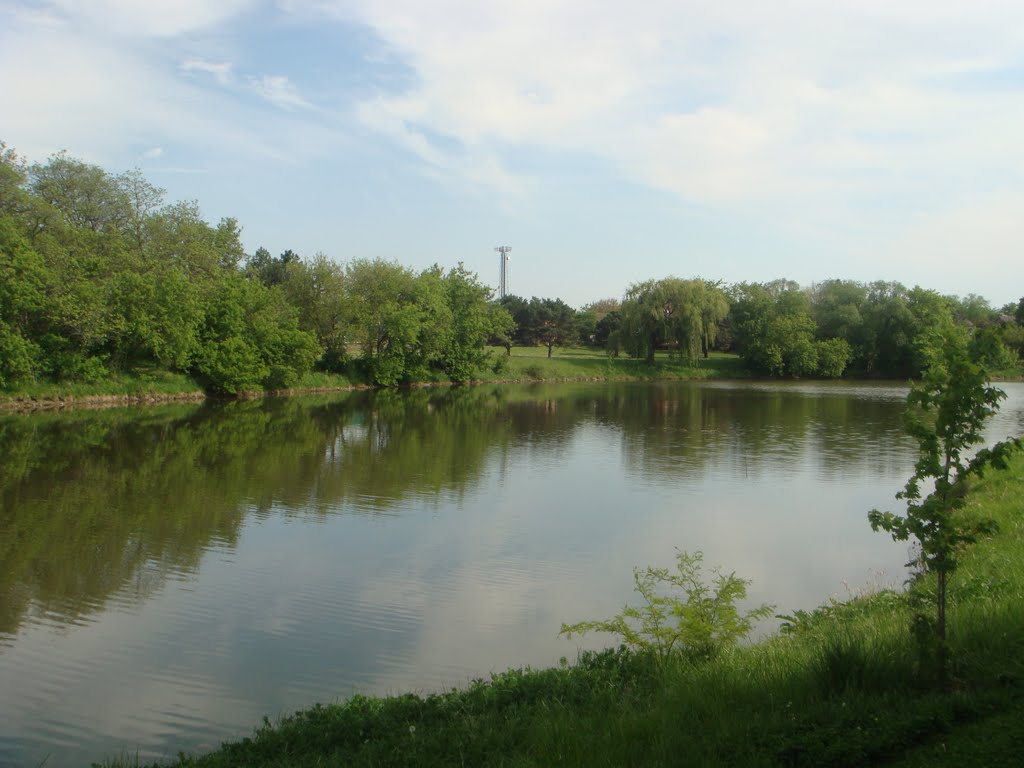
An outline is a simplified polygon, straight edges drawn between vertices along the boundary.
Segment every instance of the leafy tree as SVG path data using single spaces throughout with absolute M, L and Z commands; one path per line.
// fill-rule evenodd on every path
M 817 372 L 822 376 L 828 378 L 838 378 L 842 376 L 851 357 L 851 349 L 849 344 L 845 339 L 833 338 L 815 342 L 817 357 Z
M 947 298 L 953 317 L 956 322 L 978 328 L 984 328 L 996 322 L 998 314 L 991 306 L 988 300 L 976 294 L 970 293 L 963 297 L 952 296 Z
M 720 282 L 702 281 L 703 289 L 697 291 L 700 298 L 701 318 L 701 345 L 704 358 L 708 358 L 711 349 L 715 346 L 723 323 L 728 315 L 730 307 L 728 297 L 722 288 Z
M 378 384 L 393 385 L 403 380 L 417 361 L 418 353 L 417 346 L 422 329 L 422 310 L 417 301 L 416 277 L 410 270 L 395 263 L 377 259 L 372 261 L 358 260 L 348 265 L 345 278 L 347 289 L 347 324 L 361 350 L 361 358 L 371 379 Z
M 538 343 L 547 347 L 547 356 L 551 358 L 553 347 L 565 345 L 573 341 L 577 337 L 576 324 L 576 312 L 560 299 L 540 299 L 533 297 L 530 301 L 530 319 L 533 325 L 529 328 L 528 336 L 534 344 Z
M 50 330 L 48 294 L 55 280 L 41 257 L 22 236 L 12 217 L 0 215 L 0 387 L 9 386 L 20 381 L 34 378 L 41 370 L 41 350 L 35 341 Z
M 300 256 L 290 249 L 283 252 L 279 257 L 275 258 L 264 248 L 260 247 L 253 255 L 246 260 L 246 271 L 268 286 L 281 285 L 289 279 L 289 273 L 293 268 L 303 264 Z
M 204 220 L 196 201 L 182 201 L 164 207 L 146 220 L 145 258 L 158 262 L 178 264 L 185 272 L 189 279 L 199 284 L 209 285 L 217 282 L 225 271 L 234 271 L 244 255 L 237 221 L 231 218 L 222 219 L 215 228 Z
M 581 636 L 591 632 L 609 633 L 619 636 L 624 643 L 635 650 L 650 652 L 663 664 L 675 653 L 682 652 L 697 658 L 710 658 L 748 635 L 756 621 L 772 616 L 774 606 L 763 605 L 742 613 L 737 607 L 738 602 L 746 599 L 749 581 L 737 577 L 735 573 L 723 574 L 718 568 L 712 569 L 713 584 L 706 584 L 701 574 L 703 555 L 700 551 L 692 554 L 677 549 L 676 572 L 663 568 L 634 569 L 635 591 L 643 597 L 644 604 L 640 606 L 625 606 L 622 612 L 611 619 L 600 621 L 585 621 L 570 625 L 562 624 L 560 633 L 570 638 L 575 634 Z M 658 594 L 663 587 L 669 589 L 669 594 Z
M 1021 297 L 1017 305 L 1014 313 L 1014 317 L 1016 322 L 1018 326 L 1024 326 L 1024 297 Z
M 264 387 L 281 388 L 292 386 L 301 374 L 309 370 L 321 352 L 313 335 L 299 330 L 296 310 L 287 304 L 279 291 L 272 290 L 236 272 L 226 277 L 218 284 L 210 302 L 200 334 L 200 348 L 193 371 L 213 391 L 230 394 Z
M 576 312 L 575 324 L 577 333 L 577 343 L 586 346 L 596 345 L 596 330 L 598 319 L 596 313 L 588 309 L 583 309 Z
M 157 187 L 146 180 L 140 169 L 137 167 L 114 178 L 113 183 L 127 204 L 127 213 L 123 227 L 139 252 L 144 248 L 148 234 L 147 221 L 163 204 L 164 189 Z
M 29 172 L 32 191 L 46 203 L 57 209 L 71 226 L 89 229 L 94 232 L 119 229 L 129 221 L 131 214 L 129 201 L 117 184 L 101 167 L 87 164 L 69 156 L 65 151 L 50 157 L 47 163 L 33 165 Z
M 622 317 L 620 312 L 616 310 L 609 312 L 596 323 L 594 334 L 594 342 L 597 346 L 605 348 L 617 354 L 618 348 L 619 332 L 622 326 Z
M 622 304 L 622 318 L 621 337 L 625 348 L 633 357 L 643 357 L 649 363 L 654 361 L 655 350 L 663 346 L 687 361 L 693 362 L 714 343 L 718 323 L 728 313 L 728 300 L 717 286 L 698 279 L 686 280 L 670 277 L 659 280 L 651 280 L 633 285 L 627 291 Z
M 297 309 L 300 329 L 313 333 L 324 352 L 319 364 L 323 370 L 340 371 L 348 359 L 346 316 L 346 288 L 344 268 L 321 253 L 317 253 L 309 262 L 301 260 L 289 263 L 280 286 L 291 305 Z M 249 268 L 255 258 L 271 259 L 269 252 L 261 248 L 246 267 L 247 273 L 252 274 Z
M 171 370 L 188 371 L 199 349 L 199 331 L 204 319 L 203 310 L 196 286 L 189 282 L 179 264 L 154 264 L 136 271 L 124 270 L 111 279 L 110 301 L 118 308 L 111 339 L 111 355 L 117 367 L 124 369 L 140 365 L 155 364 Z
M 1009 325 L 1002 329 L 1001 339 L 1004 346 L 1012 353 L 1016 355 L 1018 362 L 1024 358 L 1024 326 L 1020 325 Z
M 896 541 L 916 540 L 921 549 L 915 564 L 921 574 L 935 575 L 936 581 L 934 619 L 919 619 L 932 627 L 935 644 L 935 664 L 938 678 L 944 682 L 947 668 L 947 583 L 957 566 L 957 554 L 963 545 L 973 542 L 978 535 L 992 530 L 992 522 L 970 523 L 963 521 L 957 513 L 963 507 L 970 477 L 981 476 L 987 467 L 1005 468 L 1010 452 L 1021 449 L 1021 440 L 1012 438 L 969 455 L 973 447 L 982 441 L 982 428 L 986 420 L 995 413 L 1005 393 L 989 384 L 985 368 L 971 357 L 964 331 L 948 327 L 935 330 L 927 350 L 928 364 L 921 382 L 913 386 L 907 398 L 906 431 L 918 441 L 918 456 L 914 474 L 896 497 L 907 501 L 907 512 L 904 516 L 873 510 L 868 515 L 872 529 L 887 531 Z M 922 486 L 933 490 L 924 493 Z
M 440 353 L 440 365 L 452 381 L 461 382 L 468 380 L 486 363 L 487 357 L 484 346 L 489 338 L 507 337 L 513 327 L 511 315 L 501 307 L 490 302 L 491 289 L 480 283 L 477 275 L 470 272 L 460 263 L 443 277 L 443 285 L 451 322 L 445 337 L 446 346 Z M 438 329 L 432 331 L 435 335 Z
M 817 327 L 811 313 L 811 300 L 806 293 L 787 281 L 776 281 L 768 284 L 740 284 L 733 287 L 732 323 L 737 347 L 747 366 L 757 372 L 783 376 L 799 376 L 816 375 L 834 377 L 841 376 L 850 359 L 851 347 L 845 339 L 815 339 Z
M 535 306 L 523 298 L 515 295 L 506 295 L 499 300 L 500 306 L 504 308 L 513 319 L 513 326 L 510 332 L 504 335 L 496 335 L 495 340 L 499 345 L 505 347 L 507 354 L 511 354 L 512 342 L 524 346 L 531 346 L 536 343 L 532 337 L 532 330 L 536 322 L 534 315 Z

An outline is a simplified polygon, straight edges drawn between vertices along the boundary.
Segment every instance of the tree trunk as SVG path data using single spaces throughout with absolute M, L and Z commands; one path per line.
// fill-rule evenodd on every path
M 937 605 L 937 612 L 936 633 L 937 637 L 936 660 L 936 668 L 937 682 L 942 687 L 946 687 L 948 680 L 948 656 L 946 618 L 946 587 L 948 573 L 944 570 L 940 570 L 937 574 L 937 587 L 936 591 Z

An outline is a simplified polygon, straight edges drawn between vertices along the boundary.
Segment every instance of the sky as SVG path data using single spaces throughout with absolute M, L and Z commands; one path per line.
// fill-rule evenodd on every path
M 245 248 L 326 255 L 339 262 L 382 257 L 416 269 L 463 263 L 491 287 L 498 285 L 499 245 L 511 246 L 507 289 L 517 295 L 561 298 L 573 306 L 623 294 L 632 283 L 671 276 L 740 282 L 788 278 L 806 286 L 827 279 L 894 280 L 957 295 L 980 294 L 997 307 L 1024 297 L 1024 4 L 1016 0 L 779 0 L 775 2 L 660 0 L 6 0 L 0 4 L 0 139 L 33 163 L 61 150 L 116 174 L 137 167 L 173 201 L 197 200 L 206 219 L 237 218 Z

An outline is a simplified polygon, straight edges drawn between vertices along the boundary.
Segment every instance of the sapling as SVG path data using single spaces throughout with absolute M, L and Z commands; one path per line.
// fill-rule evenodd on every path
M 1012 438 L 972 453 L 973 448 L 981 441 L 984 422 L 995 413 L 1005 393 L 990 384 L 984 366 L 972 356 L 964 336 L 955 328 L 937 331 L 928 351 L 928 364 L 921 381 L 913 385 L 907 397 L 906 432 L 918 441 L 918 455 L 914 473 L 896 498 L 906 500 L 907 510 L 904 516 L 873 510 L 867 515 L 873 530 L 885 530 L 897 541 L 915 540 L 919 552 L 910 566 L 917 568 L 920 574 L 935 574 L 936 582 L 934 617 L 925 619 L 931 626 L 936 646 L 935 664 L 938 680 L 944 683 L 947 673 L 947 582 L 957 566 L 957 554 L 963 545 L 971 543 L 980 535 L 993 532 L 995 525 L 991 520 L 966 522 L 956 513 L 964 506 L 969 478 L 981 476 L 987 467 L 1004 468 L 1011 453 L 1022 448 L 1020 439 Z

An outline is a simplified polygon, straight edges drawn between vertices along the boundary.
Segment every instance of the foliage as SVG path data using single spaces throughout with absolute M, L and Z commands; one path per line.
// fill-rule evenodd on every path
M 530 302 L 531 315 L 533 323 L 528 332 L 528 336 L 534 343 L 546 346 L 549 358 L 555 346 L 562 346 L 572 343 L 577 336 L 576 315 L 575 311 L 560 299 L 540 299 L 533 297 Z
M 643 376 L 656 376 L 655 354 L 692 365 L 716 351 L 736 347 L 752 373 L 791 376 L 837 376 L 847 373 L 900 377 L 918 375 L 925 363 L 920 342 L 929 329 L 959 324 L 977 331 L 975 344 L 987 346 L 987 365 L 1012 377 L 1024 351 L 1019 305 L 1007 305 L 999 315 L 980 296 L 948 297 L 895 283 L 830 280 L 804 291 L 789 281 L 734 286 L 727 291 L 717 282 L 668 278 L 631 285 L 624 302 L 604 298 L 577 312 L 560 299 L 507 297 L 491 302 L 489 288 L 461 264 L 447 272 L 436 266 L 418 273 L 391 262 L 359 260 L 343 265 L 319 253 L 307 261 L 290 249 L 275 257 L 262 247 L 246 258 L 237 220 L 205 221 L 197 201 L 164 202 L 165 191 L 147 181 L 138 168 L 116 175 L 62 152 L 32 165 L 0 141 L 0 389 L 110 381 L 154 371 L 196 374 L 212 391 L 223 392 L 296 382 L 312 355 L 313 368 L 384 386 L 421 381 L 467 381 L 492 368 L 484 344 L 547 348 L 590 344 L 647 361 Z M 241 275 L 260 288 L 247 292 L 236 285 Z M 253 307 L 266 305 L 269 321 L 257 320 Z M 237 300 L 247 308 L 233 313 L 225 305 Z M 1016 311 L 1018 324 L 1000 326 Z M 678 367 L 660 373 L 676 377 Z
M 201 348 L 194 371 L 213 391 L 229 394 L 260 388 L 287 388 L 311 368 L 320 353 L 315 337 L 299 329 L 295 310 L 284 302 L 280 293 L 235 272 L 232 278 L 223 281 L 214 295 L 200 335 Z
M 476 274 L 469 272 L 461 263 L 446 274 L 442 281 L 445 301 L 452 320 L 442 348 L 437 351 L 437 360 L 450 379 L 456 382 L 462 382 L 471 378 L 486 365 L 488 358 L 484 346 L 489 338 L 507 336 L 511 331 L 513 323 L 511 316 L 500 306 L 490 303 L 491 290 L 480 283 Z
M 701 574 L 703 554 L 677 550 L 676 573 L 664 568 L 634 569 L 635 590 L 645 600 L 642 606 L 625 606 L 622 612 L 609 620 L 580 622 L 572 625 L 563 624 L 559 633 L 569 637 L 594 632 L 610 633 L 619 636 L 626 645 L 634 650 L 652 652 L 662 663 L 675 653 L 682 653 L 695 658 L 711 658 L 747 635 L 756 621 L 771 616 L 773 606 L 763 605 L 741 614 L 736 604 L 746 598 L 749 581 L 738 578 L 735 573 L 723 574 L 718 568 L 712 569 L 713 579 L 710 585 L 705 582 Z M 668 594 L 658 594 L 663 587 L 670 590 Z
M 1012 438 L 970 455 L 970 450 L 982 440 L 982 428 L 986 420 L 997 411 L 999 402 L 1006 394 L 989 384 L 985 368 L 971 356 L 965 335 L 961 330 L 936 331 L 927 352 L 929 363 L 923 380 L 913 386 L 907 398 L 907 432 L 919 442 L 914 474 L 896 497 L 907 501 L 907 512 L 904 516 L 873 510 L 868 515 L 873 530 L 886 530 L 897 541 L 914 540 L 921 549 L 915 564 L 921 573 L 936 576 L 935 615 L 927 621 L 933 630 L 936 643 L 935 665 L 939 679 L 944 679 L 947 671 L 947 632 L 946 595 L 948 578 L 956 570 L 960 548 L 993 529 L 989 521 L 964 521 L 957 512 L 963 508 L 970 478 L 981 476 L 988 467 L 1004 468 L 1011 452 L 1021 449 L 1021 440 Z M 925 494 L 921 486 L 929 486 L 933 489 Z
M 347 303 L 348 299 L 344 268 L 318 252 L 310 261 L 289 257 L 271 283 L 280 286 L 289 304 L 297 309 L 299 329 L 315 335 L 324 352 L 317 364 L 318 369 L 333 372 L 343 371 L 348 360 L 348 328 L 346 324 Z M 260 248 L 246 266 L 247 273 L 251 273 L 253 261 L 258 258 L 261 250 L 269 259 L 269 253 Z M 286 251 L 281 258 L 285 258 L 292 251 Z M 261 282 L 267 283 L 267 279 L 261 278 Z
M 621 330 L 618 338 L 629 354 L 653 362 L 655 351 L 663 347 L 690 363 L 695 362 L 702 353 L 706 358 L 717 336 L 719 322 L 725 319 L 729 309 L 728 299 L 717 283 L 697 279 L 686 280 L 670 277 L 659 280 L 651 280 L 633 285 L 627 291 L 621 307 Z

